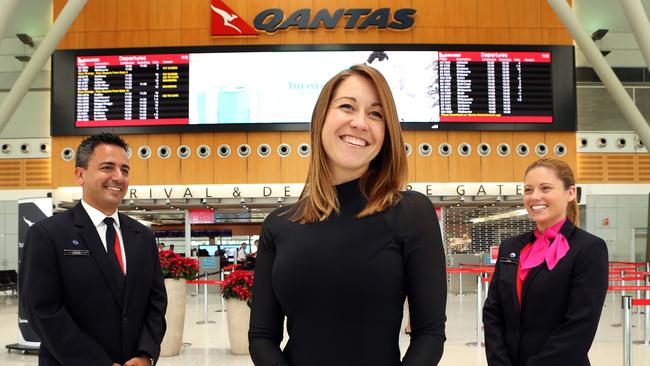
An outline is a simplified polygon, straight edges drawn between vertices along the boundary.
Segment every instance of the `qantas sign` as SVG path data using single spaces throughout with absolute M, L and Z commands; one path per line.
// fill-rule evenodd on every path
M 252 26 L 243 19 L 221 0 L 212 0 L 211 6 L 212 36 L 245 36 L 258 35 L 258 30 L 269 33 L 291 28 L 304 29 L 316 29 L 322 26 L 328 29 L 334 29 L 339 23 L 344 24 L 344 29 L 365 29 L 372 27 L 383 29 L 403 30 L 413 27 L 416 9 L 407 8 L 399 9 L 391 13 L 391 8 L 380 8 L 375 10 L 367 8 L 338 9 L 331 13 L 326 8 L 315 12 L 308 8 L 298 9 L 286 17 L 283 10 L 275 8 L 263 10 L 255 16 Z

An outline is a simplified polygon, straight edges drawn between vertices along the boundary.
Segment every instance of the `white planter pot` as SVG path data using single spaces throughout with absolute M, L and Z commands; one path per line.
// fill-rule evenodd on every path
M 184 327 L 186 299 L 186 284 L 184 279 L 170 279 L 168 278 L 164 280 L 167 293 L 168 303 L 165 319 L 167 324 L 167 328 L 161 346 L 160 357 L 176 356 L 180 354 Z
M 250 309 L 245 301 L 234 299 L 226 299 L 227 311 L 228 332 L 231 352 L 236 355 L 245 355 L 249 354 L 248 333 L 250 317 Z

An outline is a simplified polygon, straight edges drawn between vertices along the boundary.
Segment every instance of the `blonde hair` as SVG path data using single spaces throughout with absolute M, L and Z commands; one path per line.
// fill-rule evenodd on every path
M 536 168 L 543 167 L 552 170 L 555 174 L 563 183 L 564 189 L 567 190 L 572 186 L 576 185 L 573 171 L 567 163 L 561 160 L 552 158 L 541 158 L 530 164 L 525 171 L 524 178 L 532 170 Z M 579 226 L 579 210 L 577 202 L 577 196 L 573 200 L 569 202 L 566 211 L 566 216 L 574 225 Z
M 407 177 L 407 163 L 403 138 L 394 100 L 388 84 L 378 70 L 360 63 L 338 73 L 326 83 L 319 96 L 313 111 L 311 122 L 311 141 L 312 151 L 307 179 L 304 188 L 298 201 L 291 211 L 290 220 L 301 223 L 310 223 L 325 220 L 333 211 L 340 212 L 340 205 L 337 194 L 327 162 L 327 156 L 322 143 L 322 129 L 334 93 L 342 81 L 354 75 L 365 78 L 373 84 L 377 91 L 384 115 L 386 132 L 380 152 L 370 163 L 369 168 L 360 179 L 360 190 L 367 199 L 367 205 L 357 216 L 364 217 L 380 212 L 397 203 L 401 197 L 399 191 L 404 187 Z

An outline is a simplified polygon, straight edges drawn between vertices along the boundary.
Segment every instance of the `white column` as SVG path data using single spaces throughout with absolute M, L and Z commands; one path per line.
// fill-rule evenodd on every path
M 190 220 L 189 209 L 185 209 L 184 212 L 184 217 L 185 239 L 185 257 L 189 258 L 191 253 L 191 227 Z
M 650 68 L 650 22 L 643 5 L 640 0 L 621 0 L 624 11 L 626 15 L 632 31 L 635 37 L 645 61 L 646 67 Z
M 88 0 L 69 0 L 64 7 L 54 23 L 40 44 L 31 56 L 31 60 L 27 64 L 11 89 L 4 102 L 0 107 L 0 132 L 1 134 L 13 114 L 28 91 L 35 78 L 36 78 L 63 37 L 85 5 Z
M 0 40 L 4 36 L 6 28 L 10 18 L 18 4 L 18 0 L 0 0 Z
M 630 97 L 606 60 L 590 37 L 569 5 L 565 0 L 547 0 L 547 1 L 572 35 L 575 41 L 589 61 L 595 71 L 605 86 L 624 116 L 629 125 L 635 130 L 645 144 L 650 144 L 650 127 Z

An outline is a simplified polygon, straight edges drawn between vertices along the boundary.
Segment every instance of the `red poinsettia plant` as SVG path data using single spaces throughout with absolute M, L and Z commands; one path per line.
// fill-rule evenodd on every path
M 161 268 L 164 278 L 181 279 L 191 280 L 196 277 L 199 271 L 199 265 L 198 260 L 191 258 L 186 258 L 170 250 L 160 250 L 159 255 Z
M 228 299 L 230 298 L 245 301 L 250 306 L 254 276 L 252 271 L 242 270 L 236 270 L 227 276 L 221 286 L 224 299 Z

